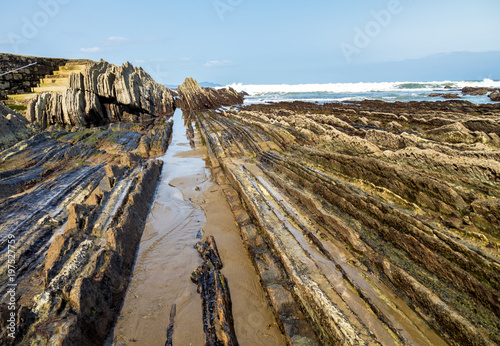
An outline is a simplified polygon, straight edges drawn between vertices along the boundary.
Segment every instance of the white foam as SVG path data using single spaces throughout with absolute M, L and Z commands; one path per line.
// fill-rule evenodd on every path
M 339 83 L 317 84 L 271 84 L 267 85 L 234 83 L 229 86 L 240 92 L 245 91 L 251 96 L 257 96 L 269 94 L 313 93 L 350 93 L 393 92 L 412 91 L 410 92 L 426 91 L 440 89 L 444 90 L 445 86 L 460 89 L 467 86 L 474 87 L 500 88 L 500 81 L 494 81 L 490 79 L 485 79 L 482 81 L 445 81 L 423 82 L 401 82 L 355 83 Z

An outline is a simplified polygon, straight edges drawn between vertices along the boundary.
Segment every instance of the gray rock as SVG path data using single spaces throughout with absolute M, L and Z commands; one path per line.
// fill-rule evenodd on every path
M 175 108 L 172 93 L 168 88 L 156 82 L 141 68 L 134 67 L 128 62 L 121 66 L 116 66 L 102 60 L 88 66 L 84 73 L 77 73 L 70 75 L 68 88 L 61 93 L 57 92 L 46 93 L 39 95 L 28 104 L 27 117 L 31 122 L 38 122 L 45 128 L 53 124 L 61 124 L 75 126 L 101 125 L 110 122 L 135 122 L 142 121 L 171 114 Z

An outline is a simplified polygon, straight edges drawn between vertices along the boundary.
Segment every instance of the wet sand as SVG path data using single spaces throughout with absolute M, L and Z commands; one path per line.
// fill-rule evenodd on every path
M 221 187 L 211 180 L 210 171 L 205 166 L 206 149 L 202 146 L 197 135 L 195 141 L 195 149 L 190 148 L 179 110 L 174 117 L 173 141 L 163 159 L 165 163 L 157 195 L 142 238 L 133 274 L 120 315 L 110 340 L 116 345 L 142 344 L 147 345 L 165 345 L 171 305 L 176 304 L 176 311 L 173 338 L 173 345 L 203 345 L 204 341 L 200 298 L 190 278 L 191 272 L 202 262 L 193 246 L 200 240 L 196 237 L 214 235 L 224 267 L 222 271 L 228 280 L 232 300 L 236 334 L 240 345 L 285 345 L 284 339 L 276 323 L 261 286 L 257 275 L 242 241 L 232 213 L 225 199 Z

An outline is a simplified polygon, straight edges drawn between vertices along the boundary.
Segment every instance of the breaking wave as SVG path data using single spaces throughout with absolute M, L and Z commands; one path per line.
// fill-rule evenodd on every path
M 474 87 L 479 87 L 500 88 L 500 81 L 494 81 L 490 79 L 485 79 L 482 81 L 446 81 L 424 82 L 401 82 L 355 83 L 339 83 L 317 84 L 272 84 L 266 85 L 234 83 L 229 86 L 238 91 L 245 91 L 251 96 L 256 96 L 268 94 L 283 94 L 306 93 L 343 93 L 341 94 L 349 93 L 356 94 L 360 93 L 381 92 L 394 92 L 407 90 L 416 91 L 442 90 L 453 89 L 460 89 L 467 86 Z

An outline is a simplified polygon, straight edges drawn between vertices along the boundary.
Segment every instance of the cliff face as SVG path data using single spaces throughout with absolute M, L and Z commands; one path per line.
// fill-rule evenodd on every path
M 183 84 L 178 89 L 180 100 L 180 108 L 187 110 L 194 110 L 215 109 L 221 106 L 229 106 L 243 103 L 243 96 L 231 87 L 222 89 L 206 88 L 200 87 L 196 80 L 187 77 Z
M 27 110 L 27 118 L 32 122 L 39 122 L 44 128 L 53 124 L 61 124 L 75 126 L 101 125 L 111 122 L 141 122 L 172 113 L 174 109 L 173 97 L 170 90 L 162 85 L 157 83 L 141 68 L 134 67 L 128 62 L 121 66 L 116 66 L 102 60 L 99 62 L 88 66 L 84 73 L 77 73 L 70 76 L 69 87 L 61 93 L 55 92 L 41 94 L 31 101 Z

